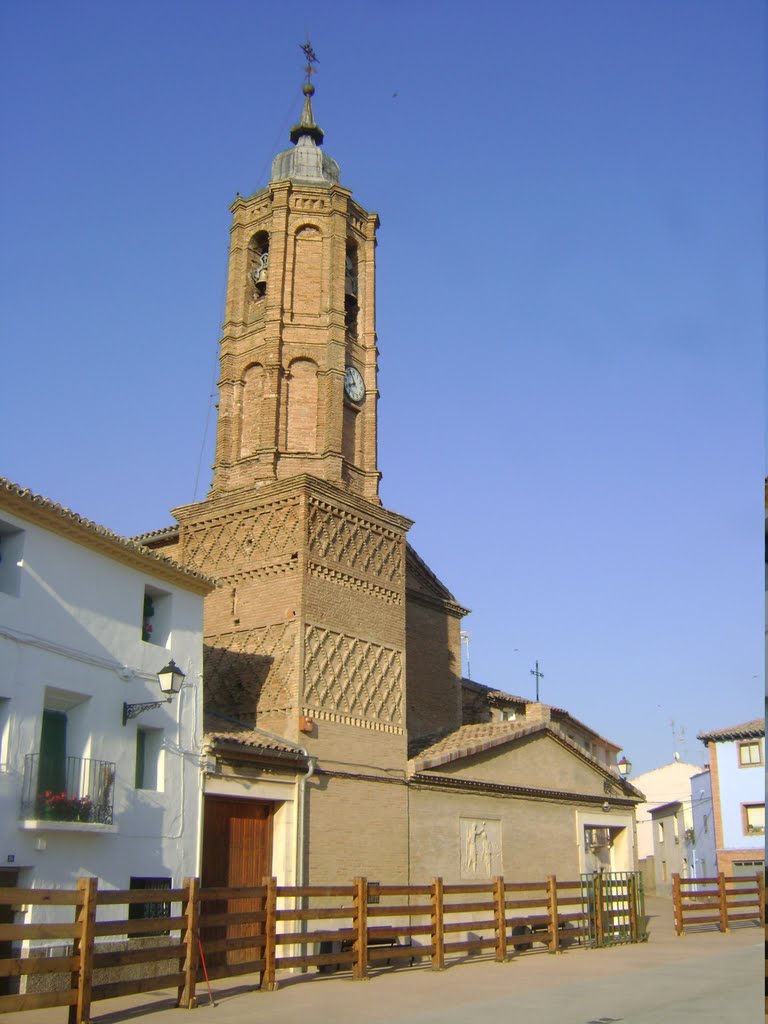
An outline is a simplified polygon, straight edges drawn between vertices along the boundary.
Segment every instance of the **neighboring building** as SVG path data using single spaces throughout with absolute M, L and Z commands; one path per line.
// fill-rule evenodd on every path
M 679 874 L 683 879 L 692 876 L 693 822 L 690 800 L 685 801 L 674 801 L 652 808 L 650 813 L 653 834 L 654 850 L 653 856 L 655 877 L 655 890 L 658 895 L 667 896 L 671 895 L 673 874 Z
M 396 883 L 444 874 L 454 879 L 491 868 L 527 874 L 557 870 L 573 876 L 595 856 L 629 869 L 635 862 L 633 809 L 641 794 L 620 782 L 615 767 L 616 748 L 564 712 L 479 689 L 471 700 L 480 708 L 465 717 L 459 628 L 466 610 L 405 540 L 412 521 L 381 506 L 377 457 L 378 343 L 375 327 L 375 265 L 378 216 L 360 206 L 340 183 L 339 165 L 319 149 L 324 135 L 314 120 L 308 83 L 301 120 L 290 132 L 295 148 L 276 156 L 268 186 L 234 202 L 219 387 L 219 415 L 212 487 L 205 500 L 173 510 L 178 524 L 136 539 L 221 581 L 205 605 L 205 666 L 209 761 L 206 773 L 203 877 L 253 885 L 266 867 L 281 881 L 347 882 L 357 874 Z M 259 855 L 220 863 L 215 836 L 239 831 L 244 819 Z M 466 861 L 472 836 L 486 851 Z M 487 725 L 504 710 L 505 721 Z
M 199 869 L 200 751 L 202 736 L 202 598 L 213 589 L 210 580 L 0 478 L 0 858 L 0 884 L 27 887 L 72 887 L 80 876 L 98 876 L 101 886 L 112 888 L 176 885 Z M 173 659 L 185 676 L 179 693 L 166 705 L 156 676 Z M 124 705 L 162 701 L 158 706 L 123 720 Z M 59 908 L 35 907 L 31 920 L 42 920 Z
M 717 870 L 728 875 L 753 874 L 764 866 L 765 802 L 765 756 L 764 752 L 765 720 L 761 718 L 741 724 L 700 733 L 697 737 L 707 745 L 709 753 Z
M 693 848 L 691 858 L 692 876 L 699 878 L 713 877 L 717 871 L 717 861 L 711 780 L 709 767 L 690 778 L 690 794 L 693 828 Z
M 659 878 L 663 876 L 662 866 L 654 861 L 654 831 L 652 815 L 653 808 L 678 801 L 685 806 L 687 816 L 693 818 L 690 803 L 690 778 L 702 771 L 702 767 L 677 760 L 677 754 L 676 759 L 670 763 L 637 776 L 633 779 L 633 783 L 645 796 L 645 800 L 636 807 L 638 856 L 645 878 L 646 888 L 651 891 Z

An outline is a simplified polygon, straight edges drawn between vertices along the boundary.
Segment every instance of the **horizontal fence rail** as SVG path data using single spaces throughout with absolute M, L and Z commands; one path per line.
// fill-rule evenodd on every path
M 672 875 L 672 886 L 674 921 L 677 935 L 683 935 L 687 926 L 716 924 L 721 932 L 727 933 L 734 922 L 754 921 L 764 928 L 765 922 L 765 904 L 764 875 L 759 872 L 752 876 L 742 876 L 728 877 L 721 873 L 714 877 L 700 878 L 684 878 L 677 874 Z
M 584 898 L 584 880 L 562 881 L 551 875 L 545 881 L 510 882 L 501 877 L 482 883 L 449 884 L 438 878 L 424 885 L 387 885 L 357 877 L 350 886 L 279 886 L 275 878 L 265 878 L 262 886 L 201 888 L 198 878 L 187 879 L 180 889 L 99 890 L 96 878 L 81 879 L 76 890 L 0 889 L 0 904 L 12 907 L 19 919 L 24 911 L 47 907 L 46 922 L 0 924 L 0 941 L 11 942 L 17 955 L 0 961 L 0 980 L 5 979 L 0 1013 L 57 1006 L 68 1007 L 69 1024 L 87 1023 L 93 1001 L 166 988 L 176 988 L 179 1007 L 194 1008 L 199 983 L 258 972 L 263 991 L 278 988 L 278 972 L 314 968 L 319 975 L 345 969 L 356 980 L 365 979 L 371 969 L 428 961 L 435 971 L 470 956 L 485 955 L 501 962 L 541 945 L 553 954 L 576 944 L 594 945 L 589 901 Z M 639 941 L 645 936 L 636 913 L 628 941 Z M 631 899 L 638 879 L 629 875 L 621 900 Z M 45 982 L 51 991 L 34 991 Z M 8 991 L 14 984 L 25 991 Z M 53 941 L 54 949 L 40 948 Z

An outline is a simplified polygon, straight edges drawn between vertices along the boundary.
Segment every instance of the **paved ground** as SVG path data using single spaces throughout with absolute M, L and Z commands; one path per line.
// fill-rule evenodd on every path
M 480 957 L 469 963 L 459 963 L 438 974 L 425 967 L 380 970 L 368 982 L 353 982 L 346 977 L 313 975 L 287 979 L 275 994 L 252 991 L 257 978 L 214 982 L 215 1006 L 210 1006 L 204 985 L 197 987 L 200 1005 L 190 1018 L 192 1024 L 306 1024 L 310 1021 L 367 1024 L 396 1021 L 400 1024 L 478 1024 L 535 1020 L 537 1024 L 625 1024 L 683 1024 L 687 1021 L 750 1024 L 763 1019 L 763 931 L 753 925 L 736 926 L 727 936 L 714 931 L 691 932 L 678 939 L 673 932 L 670 901 L 649 898 L 650 934 L 649 943 L 596 950 L 576 948 L 555 956 L 536 951 L 520 955 L 503 965 Z M 94 1003 L 93 1024 L 116 1024 L 147 1018 L 147 1024 L 183 1024 L 186 1012 L 174 1007 L 167 991 Z M 66 1024 L 67 1010 L 58 1008 L 5 1015 L 3 1021 L 27 1024 Z

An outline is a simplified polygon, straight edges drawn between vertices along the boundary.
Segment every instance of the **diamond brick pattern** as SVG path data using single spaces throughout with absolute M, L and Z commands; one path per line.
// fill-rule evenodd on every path
M 297 686 L 298 628 L 294 621 L 269 626 L 206 637 L 204 652 L 204 672 L 206 695 L 206 703 L 222 712 L 247 721 L 254 721 L 260 714 L 296 706 Z
M 332 711 L 371 721 L 380 722 L 399 726 L 403 724 L 402 671 L 402 652 L 350 636 L 314 626 L 307 626 L 305 634 L 305 689 L 303 703 L 326 711 Z
M 403 573 L 402 555 L 398 537 L 394 532 L 381 529 L 359 517 L 313 501 L 309 506 L 308 526 L 309 536 L 309 551 L 314 557 L 339 563 L 360 572 L 390 582 L 398 581 Z
M 281 556 L 297 551 L 299 547 L 298 503 L 293 499 L 289 502 L 276 503 L 260 509 L 252 515 L 237 514 L 202 524 L 187 531 L 185 535 L 185 562 L 222 579 L 257 565 L 267 563 Z

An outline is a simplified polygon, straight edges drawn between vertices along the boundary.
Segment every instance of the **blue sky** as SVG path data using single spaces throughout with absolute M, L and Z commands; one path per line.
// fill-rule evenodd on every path
M 204 496 L 211 478 L 218 337 L 222 319 L 231 200 L 261 188 L 301 106 L 301 43 L 308 29 L 320 60 L 314 110 L 347 187 L 382 219 L 378 253 L 381 492 L 385 505 L 416 520 L 410 541 L 472 614 L 468 619 L 472 678 L 528 697 L 535 691 L 529 669 L 540 660 L 542 700 L 564 707 L 625 748 L 638 773 L 671 760 L 674 750 L 696 763 L 704 757 L 695 733 L 762 715 L 762 545 L 764 265 L 764 11 L 757 1 L 514 0 L 506 3 L 297 3 L 266 7 L 244 2 L 2 2 L 0 6 L 0 112 L 6 151 L 0 166 L 2 254 L 4 475 L 128 536 L 167 525 L 170 508 Z

